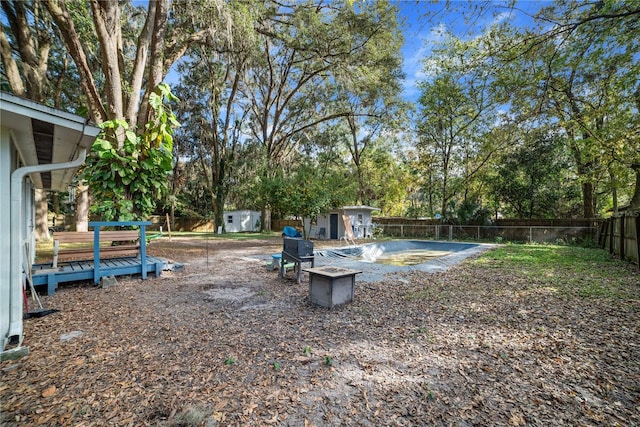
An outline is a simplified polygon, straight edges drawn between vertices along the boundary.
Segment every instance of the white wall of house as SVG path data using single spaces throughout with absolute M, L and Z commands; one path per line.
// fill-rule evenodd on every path
M 225 231 L 233 233 L 240 232 L 252 232 L 259 231 L 260 212 L 249 210 L 237 210 L 233 211 L 224 211 Z
M 21 349 L 23 337 L 23 287 L 25 283 L 25 266 L 30 267 L 35 257 L 35 241 L 34 230 L 35 220 L 34 189 L 39 188 L 59 191 L 67 187 L 75 172 L 85 159 L 84 154 L 91 146 L 100 131 L 98 127 L 87 123 L 85 118 L 54 109 L 4 92 L 0 92 L 0 207 L 0 276 L 0 353 Z M 29 258 L 26 257 L 25 247 L 29 247 Z M 51 180 L 41 177 L 46 172 Z M 44 149 L 50 156 L 42 155 Z
M 0 253 L 3 254 L 0 258 L 0 331 L 3 340 L 8 333 L 11 319 L 10 315 L 11 305 L 11 286 L 10 288 L 11 264 L 11 244 L 10 233 L 11 225 L 9 208 L 0 209 Z M 5 128 L 0 128 L 0 203 L 6 207 L 10 205 L 10 178 L 11 172 L 14 168 L 12 159 L 16 156 L 11 154 L 14 151 L 11 143 L 9 130 Z M 4 349 L 5 345 L 4 343 L 1 348 Z

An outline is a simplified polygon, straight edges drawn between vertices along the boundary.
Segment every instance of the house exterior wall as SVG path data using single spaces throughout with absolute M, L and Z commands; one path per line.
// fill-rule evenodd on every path
M 0 333 L 3 340 L 8 336 L 10 324 L 11 296 L 11 282 L 10 278 L 11 272 L 11 257 L 7 255 L 11 253 L 10 234 L 11 226 L 9 209 L 0 209 L 0 253 L 4 254 L 0 258 Z M 15 169 L 14 162 L 13 148 L 10 139 L 9 131 L 5 128 L 0 128 L 0 204 L 3 206 L 10 206 L 10 179 L 11 171 Z M 2 349 L 7 345 L 3 342 Z
M 20 264 L 24 261 L 30 266 L 35 258 L 35 236 L 34 231 L 35 215 L 33 186 L 29 178 L 25 178 L 22 187 L 17 190 L 22 192 L 20 205 L 22 221 L 17 224 L 12 224 L 11 209 L 0 209 L 0 252 L 7 255 L 0 257 L 0 332 L 2 339 L 2 351 L 8 346 L 10 338 L 16 338 L 16 330 L 22 331 L 21 316 L 22 294 L 16 294 L 13 280 L 11 266 L 16 263 Z M 11 192 L 16 190 L 11 188 L 11 175 L 19 167 L 17 150 L 9 130 L 5 128 L 0 128 L 0 205 L 8 207 L 12 205 Z M 30 259 L 24 259 L 25 252 L 15 253 L 12 247 L 12 233 L 18 233 L 21 241 L 29 244 L 30 252 Z M 24 272 L 20 281 L 24 283 Z M 19 249 L 24 251 L 24 245 Z M 21 334 L 17 338 L 22 339 Z
M 224 212 L 225 231 L 233 233 L 238 232 L 251 232 L 258 231 L 260 227 L 256 227 L 260 218 L 260 212 L 248 210 L 237 210 L 235 211 L 228 211 Z
M 91 124 L 84 118 L 0 91 L 0 203 L 2 207 L 0 211 L 0 281 L 0 354 L 10 353 L 24 355 L 24 349 L 21 349 L 23 337 L 23 287 L 25 283 L 25 266 L 30 266 L 35 256 L 34 220 L 35 216 L 34 187 L 60 190 L 66 187 L 74 171 L 78 169 L 84 161 L 86 153 L 100 132 L 100 128 Z M 47 123 L 46 129 L 38 129 L 43 138 L 35 137 L 33 120 Z M 42 160 L 40 155 L 50 151 L 51 159 Z M 51 180 L 43 181 L 42 173 L 51 173 Z M 25 257 L 25 246 L 29 246 L 29 257 Z

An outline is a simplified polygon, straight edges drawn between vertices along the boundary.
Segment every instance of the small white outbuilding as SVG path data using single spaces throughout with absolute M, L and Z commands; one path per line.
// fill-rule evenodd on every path
M 381 210 L 379 208 L 363 205 L 356 206 L 346 206 L 327 213 L 318 215 L 315 224 L 306 227 L 309 231 L 310 238 L 327 239 L 343 239 L 347 234 L 346 226 L 350 226 L 354 238 L 359 239 L 373 237 L 373 229 L 372 212 Z M 349 221 L 345 224 L 345 218 Z
M 233 211 L 224 211 L 225 231 L 228 232 L 234 233 L 241 232 L 255 232 L 260 230 L 260 212 L 251 210 L 233 210 Z

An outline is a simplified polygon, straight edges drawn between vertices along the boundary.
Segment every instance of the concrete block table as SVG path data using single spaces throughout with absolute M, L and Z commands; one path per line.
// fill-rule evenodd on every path
M 309 298 L 312 303 L 332 309 L 334 306 L 354 301 L 354 296 L 355 278 L 356 274 L 362 273 L 362 271 L 330 266 L 311 268 L 303 270 L 309 273 Z

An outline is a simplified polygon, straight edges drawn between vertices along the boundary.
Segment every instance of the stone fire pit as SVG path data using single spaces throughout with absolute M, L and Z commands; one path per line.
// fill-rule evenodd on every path
M 303 270 L 309 273 L 309 296 L 311 303 L 319 305 L 330 309 L 337 305 L 352 302 L 354 298 L 355 275 L 363 272 L 361 271 L 338 267 L 328 266 L 312 268 Z

